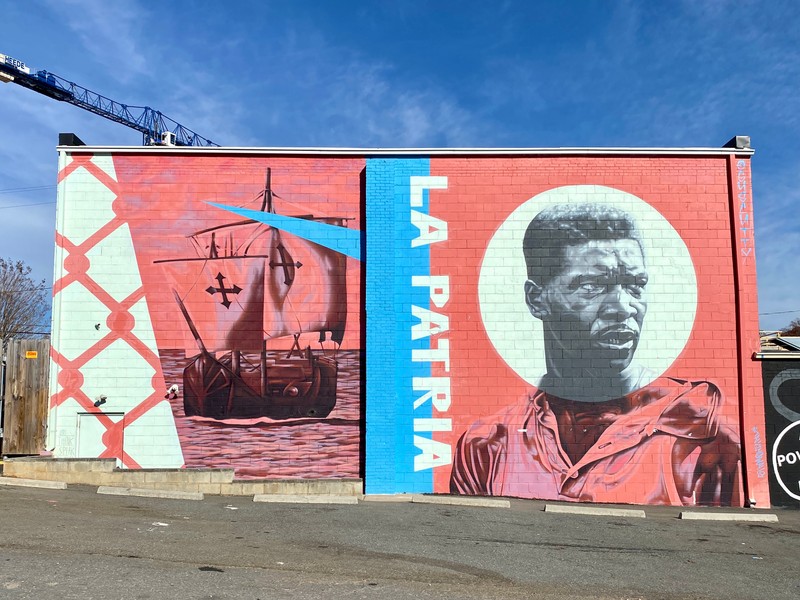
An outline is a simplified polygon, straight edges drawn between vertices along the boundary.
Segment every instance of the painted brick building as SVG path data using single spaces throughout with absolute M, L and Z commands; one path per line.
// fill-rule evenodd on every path
M 756 447 L 765 436 L 761 369 L 751 358 L 758 345 L 749 148 L 701 149 L 333 150 L 60 147 L 49 447 L 56 457 L 114 457 L 124 467 L 233 467 L 240 478 L 364 478 L 366 493 L 458 493 L 582 501 L 669 504 L 769 505 L 768 486 Z

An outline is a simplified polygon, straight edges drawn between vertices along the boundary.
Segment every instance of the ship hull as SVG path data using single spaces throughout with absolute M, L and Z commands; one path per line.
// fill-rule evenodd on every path
M 188 416 L 199 416 L 221 420 L 232 419 L 268 418 L 278 420 L 301 418 L 323 418 L 328 416 L 336 404 L 338 366 L 334 358 L 322 355 L 315 355 L 306 349 L 306 357 L 294 357 L 272 360 L 270 364 L 249 369 L 236 364 L 236 357 L 231 353 L 219 359 L 206 351 L 192 358 L 183 373 L 184 412 Z M 262 370 L 266 368 L 266 378 Z

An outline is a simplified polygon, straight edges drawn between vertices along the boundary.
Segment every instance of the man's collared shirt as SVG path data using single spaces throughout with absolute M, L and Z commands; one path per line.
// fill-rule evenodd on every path
M 663 377 L 622 399 L 598 404 L 569 402 L 538 391 L 525 401 L 510 407 L 488 422 L 477 422 L 459 439 L 451 479 L 451 492 L 460 494 L 497 495 L 564 501 L 679 505 L 710 504 L 739 504 L 739 441 L 734 429 L 724 426 L 720 411 L 722 397 L 718 387 L 706 381 L 693 382 Z M 583 425 L 601 427 L 601 432 L 586 450 L 566 452 L 562 436 Z M 576 404 L 584 404 L 594 417 L 587 418 L 574 410 Z M 573 462 L 569 455 L 583 455 Z

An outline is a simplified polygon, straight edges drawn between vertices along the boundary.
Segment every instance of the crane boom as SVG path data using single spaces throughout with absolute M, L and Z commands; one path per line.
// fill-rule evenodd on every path
M 203 137 L 150 107 L 126 105 L 115 101 L 42 69 L 31 74 L 31 69 L 21 61 L 7 55 L 0 54 L 0 81 L 12 82 L 52 98 L 72 104 L 98 115 L 141 132 L 144 145 L 211 146 L 219 145 Z

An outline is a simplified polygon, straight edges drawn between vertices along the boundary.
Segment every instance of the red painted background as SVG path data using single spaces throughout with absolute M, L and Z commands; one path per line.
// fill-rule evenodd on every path
M 348 218 L 347 228 L 360 230 L 360 180 L 364 159 L 329 159 L 261 157 L 158 156 L 118 155 L 114 159 L 120 191 L 114 209 L 128 222 L 159 351 L 166 386 L 180 381 L 188 357 L 199 352 L 171 290 L 176 284 L 165 277 L 164 269 L 154 261 L 185 256 L 190 249 L 186 237 L 197 231 L 236 221 L 242 218 L 207 204 L 211 202 L 259 210 L 261 201 L 254 198 L 264 189 L 266 173 L 269 167 L 276 213 L 292 216 L 310 215 Z M 237 477 L 357 477 L 359 473 L 360 419 L 360 346 L 361 332 L 360 263 L 354 259 L 346 259 L 347 319 L 344 337 L 338 350 L 339 372 L 337 405 L 325 419 L 277 421 L 268 418 L 218 419 L 185 416 L 180 392 L 171 402 L 187 467 L 235 467 Z M 320 349 L 317 333 L 301 334 L 300 345 Z M 292 337 L 270 342 L 270 349 L 290 349 Z M 203 313 L 192 316 L 202 326 Z M 326 341 L 326 350 L 334 350 L 333 343 Z M 185 281 L 186 286 L 196 285 L 196 281 Z
M 493 348 L 483 327 L 478 304 L 478 280 L 482 257 L 494 232 L 512 211 L 536 194 L 560 186 L 586 184 L 612 187 L 633 194 L 657 209 L 681 235 L 693 260 L 697 276 L 698 300 L 694 328 L 683 352 L 664 375 L 706 379 L 717 383 L 725 397 L 724 414 L 732 423 L 739 423 L 740 369 L 737 330 L 737 303 L 750 317 L 756 312 L 754 280 L 743 281 L 747 291 L 736 297 L 730 183 L 727 157 L 652 157 L 559 157 L 529 158 L 431 158 L 431 174 L 448 176 L 448 189 L 430 191 L 430 213 L 448 222 L 448 242 L 431 245 L 431 274 L 450 276 L 450 302 L 447 307 L 450 324 L 452 406 L 447 415 L 453 418 L 452 433 L 436 433 L 437 438 L 454 446 L 459 436 L 475 420 L 492 414 L 526 395 L 531 387 L 511 370 Z M 438 469 L 435 474 L 435 489 L 441 493 L 449 490 L 449 469 Z M 434 375 L 447 375 L 440 368 Z

